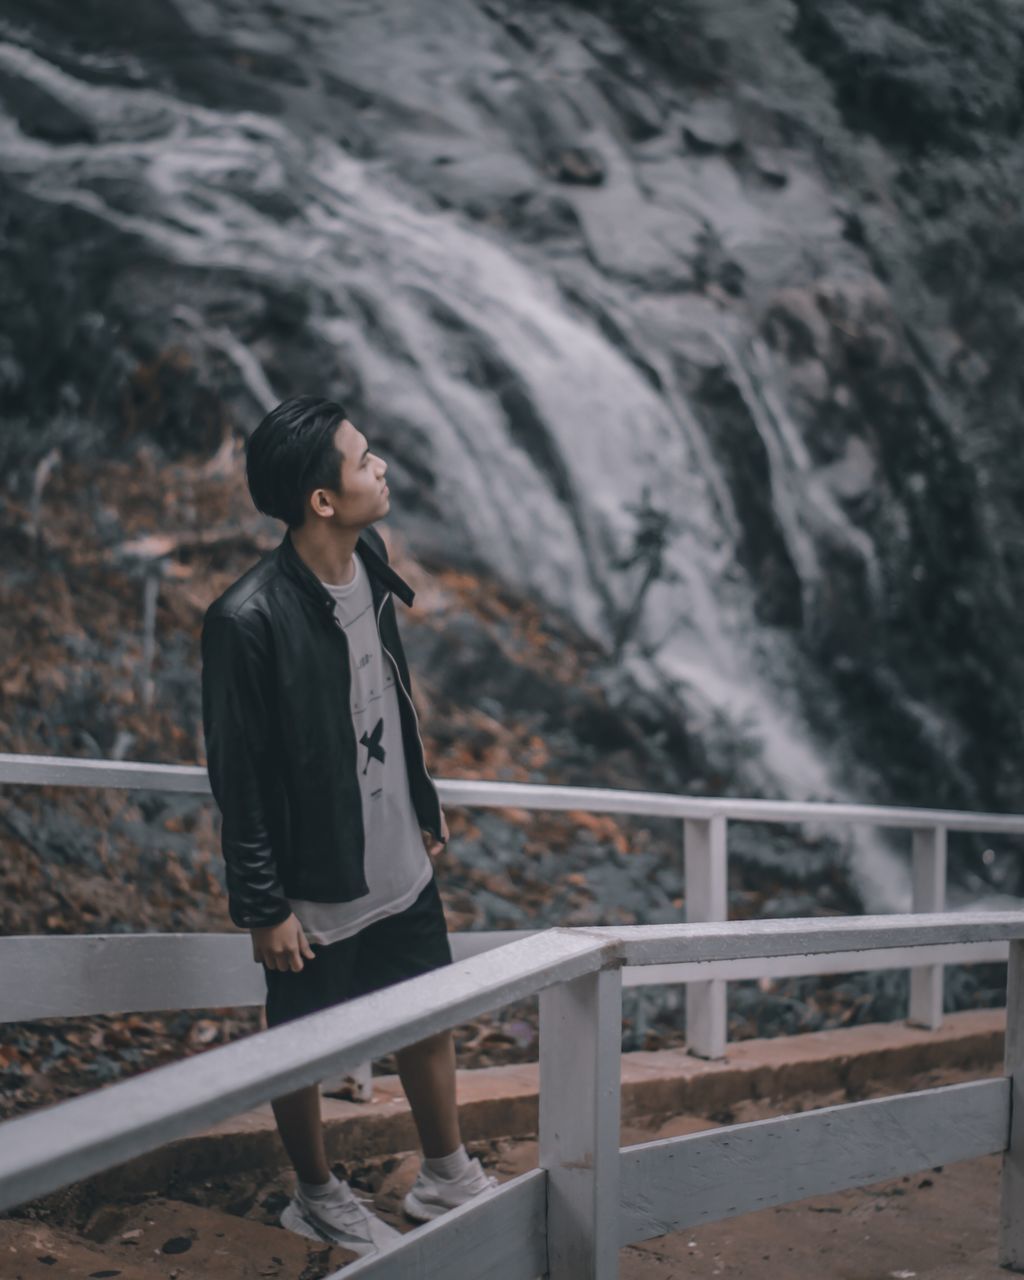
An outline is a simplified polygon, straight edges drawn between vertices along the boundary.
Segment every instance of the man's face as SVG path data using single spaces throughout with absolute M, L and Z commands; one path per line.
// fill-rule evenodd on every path
M 387 515 L 390 507 L 390 496 L 385 479 L 387 464 L 370 450 L 365 436 L 348 419 L 344 419 L 335 431 L 334 444 L 343 456 L 340 493 L 325 489 L 317 490 L 310 496 L 315 512 L 345 527 L 363 528 Z

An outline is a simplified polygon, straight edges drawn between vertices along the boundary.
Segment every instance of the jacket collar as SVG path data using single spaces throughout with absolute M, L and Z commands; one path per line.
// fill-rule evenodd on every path
M 409 607 L 414 599 L 414 591 L 374 547 L 364 531 L 357 540 L 357 548 L 367 569 L 374 597 L 377 601 L 388 589 Z M 308 594 L 317 601 L 333 608 L 334 600 L 316 575 L 305 562 L 294 547 L 290 530 L 286 530 L 285 534 L 277 549 L 277 556 L 284 571 Z

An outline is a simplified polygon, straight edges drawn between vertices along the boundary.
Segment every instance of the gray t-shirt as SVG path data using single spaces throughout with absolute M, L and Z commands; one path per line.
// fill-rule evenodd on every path
M 335 612 L 349 644 L 351 680 L 351 710 L 356 740 L 365 837 L 364 866 L 370 893 L 350 903 L 329 903 L 288 900 L 309 941 L 326 944 L 357 933 L 373 921 L 408 908 L 430 880 L 432 869 L 412 802 L 403 747 L 394 666 L 382 649 L 367 573 L 357 551 L 353 555 L 355 576 L 345 585 L 323 584 L 335 600 Z

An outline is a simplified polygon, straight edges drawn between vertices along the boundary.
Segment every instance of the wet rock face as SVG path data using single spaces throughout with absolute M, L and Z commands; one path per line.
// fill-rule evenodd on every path
M 978 133 L 1011 136 L 1020 131 L 1024 99 L 1019 67 L 1024 50 L 1024 25 L 1019 6 L 1007 0 L 986 0 L 980 4 L 958 5 L 947 0 L 929 0 L 909 6 L 897 0 L 798 0 L 799 19 L 794 30 L 795 42 L 831 77 L 843 115 L 854 129 L 872 132 L 883 140 L 924 152 L 946 147 L 976 153 L 979 147 Z
M 126 451 L 146 437 L 168 453 L 215 451 L 226 432 L 246 432 L 279 397 L 313 389 L 340 398 L 391 464 L 394 521 L 423 554 L 492 573 L 514 591 L 562 612 L 689 737 L 732 741 L 736 791 L 1019 807 L 1021 661 L 1019 544 L 1024 468 L 1015 443 L 1022 393 L 1015 353 L 1024 334 L 1019 215 L 1022 18 L 1009 0 L 980 4 L 762 0 L 723 8 L 704 0 L 517 5 L 454 0 L 440 12 L 411 2 L 209 6 L 190 0 L 124 7 L 102 0 L 68 15 L 57 1 L 12 2 L 0 33 L 0 287 L 17 322 L 0 339 L 0 382 L 10 429 L 0 449 L 16 487 L 52 444 Z
M 1020 241 L 1019 201 L 1011 194 L 1024 178 L 1024 90 L 1019 73 L 1024 43 L 1024 19 L 1019 8 L 999 1 L 966 7 L 935 0 L 909 7 L 887 2 L 802 4 L 792 33 L 797 46 L 827 77 L 851 137 L 832 132 L 828 140 L 858 199 L 854 225 L 889 293 L 905 354 L 898 364 L 869 359 L 855 388 L 878 437 L 881 482 L 899 496 L 880 510 L 876 546 L 889 549 L 886 660 L 873 659 L 876 671 L 902 669 L 921 718 L 925 706 L 948 708 L 945 736 L 962 774 L 982 768 L 1006 786 L 1020 750 L 1004 736 L 1007 720 L 992 682 L 996 672 L 1016 688 L 1021 667 L 995 652 L 1017 624 L 1006 594 L 1017 572 L 1010 568 L 1024 485 L 1018 442 L 1021 381 L 1001 354 L 1024 336 L 1020 254 L 1006 240 Z M 882 717 L 872 714 L 879 742 Z

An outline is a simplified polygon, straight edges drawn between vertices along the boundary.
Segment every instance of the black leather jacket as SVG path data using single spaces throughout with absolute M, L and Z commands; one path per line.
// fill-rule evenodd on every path
M 231 920 L 241 928 L 274 925 L 290 915 L 287 898 L 344 903 L 367 894 L 357 748 L 350 710 L 349 646 L 334 612 L 334 600 L 297 552 L 287 532 L 280 544 L 224 592 L 206 611 L 202 631 L 202 708 L 209 777 L 222 817 L 222 843 Z M 441 803 L 426 766 L 391 594 L 410 606 L 415 593 L 389 564 L 383 538 L 370 527 L 360 535 L 357 547 L 368 574 L 383 648 L 396 670 L 403 742 L 413 804 L 421 827 L 441 839 Z

